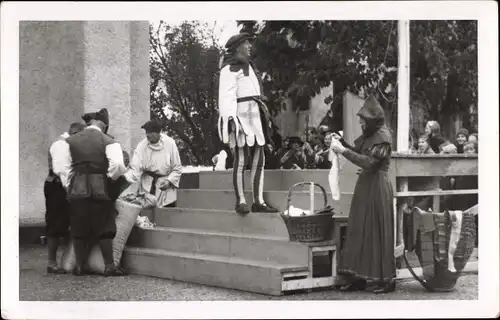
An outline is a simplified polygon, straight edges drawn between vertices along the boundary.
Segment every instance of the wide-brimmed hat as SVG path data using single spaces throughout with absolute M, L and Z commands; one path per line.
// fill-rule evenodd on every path
M 243 32 L 236 35 L 231 36 L 226 43 L 225 48 L 228 50 L 234 49 L 235 48 L 240 44 L 246 40 L 249 40 L 254 38 L 253 36 L 248 33 Z
M 93 119 L 94 119 L 96 112 L 89 112 L 91 113 L 86 113 L 81 117 L 83 121 L 84 120 L 87 124 L 89 122 Z
M 92 120 L 97 120 L 101 121 L 107 125 L 109 125 L 109 113 L 107 109 L 105 107 L 97 112 L 93 112 L 85 113 L 81 118 L 87 123 L 91 121 Z
M 288 145 L 290 145 L 294 143 L 298 143 L 299 145 L 303 145 L 304 143 L 300 137 L 296 136 L 292 136 L 288 138 Z
M 103 122 L 105 125 L 109 125 L 109 114 L 106 108 L 102 108 L 104 109 L 99 110 L 95 115 L 93 119 L 96 120 Z

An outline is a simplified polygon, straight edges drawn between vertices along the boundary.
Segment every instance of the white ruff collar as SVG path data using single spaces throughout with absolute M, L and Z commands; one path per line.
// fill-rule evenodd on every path
M 148 147 L 152 149 L 153 150 L 157 151 L 162 150 L 164 145 L 163 142 L 163 137 L 160 137 L 159 141 L 157 143 L 153 144 L 151 144 L 148 140 Z

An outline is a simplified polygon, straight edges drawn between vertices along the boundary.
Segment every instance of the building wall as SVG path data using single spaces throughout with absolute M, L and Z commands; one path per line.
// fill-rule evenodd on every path
M 48 171 L 47 154 L 51 142 L 68 129 L 70 123 L 78 120 L 84 109 L 83 95 L 84 89 L 83 79 L 79 76 L 83 73 L 84 56 L 82 48 L 83 28 L 82 23 L 24 22 L 20 22 L 19 91 L 19 133 L 20 151 L 19 156 L 20 174 L 19 178 L 20 186 L 20 218 L 43 218 L 44 209 L 43 182 Z
M 286 109 L 276 116 L 276 122 L 280 129 L 280 133 L 283 137 L 294 136 L 304 137 L 306 126 L 313 127 L 318 127 L 321 122 L 329 110 L 330 106 L 324 103 L 325 98 L 332 94 L 333 84 L 331 86 L 323 88 L 315 97 L 312 97 L 309 103 L 309 110 L 303 111 L 295 111 L 291 99 L 286 99 Z M 307 124 L 306 117 L 309 116 L 309 121 Z
M 47 155 L 50 144 L 61 134 L 66 131 L 72 122 L 81 122 L 81 115 L 86 112 L 95 111 L 105 107 L 110 111 L 110 133 L 116 137 L 126 151 L 131 151 L 144 135 L 139 126 L 149 119 L 149 67 L 148 63 L 149 49 L 148 36 L 149 22 L 100 22 L 66 21 L 49 22 L 43 21 L 21 21 L 20 25 L 19 82 L 19 108 L 20 170 L 19 174 L 20 190 L 20 220 L 43 220 L 45 208 L 43 190 L 43 184 L 48 170 Z

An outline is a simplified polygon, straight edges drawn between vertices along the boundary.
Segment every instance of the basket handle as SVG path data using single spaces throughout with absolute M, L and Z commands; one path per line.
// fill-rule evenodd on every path
M 287 215 L 289 215 L 289 210 L 292 198 L 293 191 L 296 187 L 304 185 L 310 185 L 311 187 L 311 198 L 312 196 L 311 202 L 311 206 L 312 206 L 311 210 L 314 210 L 313 204 L 314 202 L 314 197 L 313 190 L 314 186 L 319 187 L 322 192 L 323 192 L 324 200 L 324 205 L 326 208 L 328 204 L 328 200 L 326 191 L 323 186 L 314 182 L 300 182 L 295 184 L 289 189 L 286 206 L 286 208 Z

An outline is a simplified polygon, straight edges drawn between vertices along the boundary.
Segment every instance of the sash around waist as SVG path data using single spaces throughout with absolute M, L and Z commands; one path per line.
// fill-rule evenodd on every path
M 239 103 L 251 101 L 257 101 L 262 99 L 261 96 L 246 96 L 248 97 L 237 98 L 237 103 Z
M 383 173 L 388 173 L 388 169 L 378 169 L 376 170 L 361 170 L 360 169 L 359 174 L 372 174 L 380 172 Z
M 160 174 L 149 171 L 144 171 L 143 173 L 148 175 L 154 179 L 157 179 L 162 177 L 166 177 L 167 175 Z

